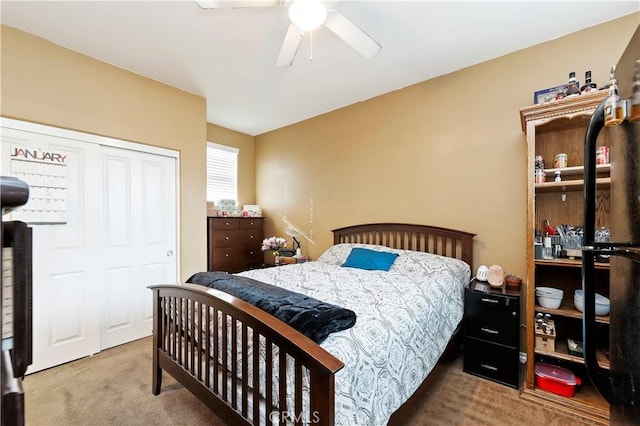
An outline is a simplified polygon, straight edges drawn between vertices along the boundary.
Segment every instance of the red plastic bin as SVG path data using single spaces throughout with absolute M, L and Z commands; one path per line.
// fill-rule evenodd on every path
M 580 385 L 581 381 L 574 373 L 567 369 L 542 362 L 535 363 L 535 369 L 536 385 L 540 388 L 556 394 L 569 397 L 575 396 L 576 386 Z

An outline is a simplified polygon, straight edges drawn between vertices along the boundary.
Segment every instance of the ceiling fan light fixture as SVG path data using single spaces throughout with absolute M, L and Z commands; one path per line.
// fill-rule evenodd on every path
M 306 32 L 311 31 L 317 28 L 325 22 L 327 16 L 327 12 L 322 0 L 294 0 L 288 10 L 289 17 L 292 23 L 301 30 Z

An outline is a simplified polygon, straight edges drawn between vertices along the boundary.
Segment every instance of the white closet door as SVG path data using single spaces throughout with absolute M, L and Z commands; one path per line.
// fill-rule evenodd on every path
M 66 155 L 67 183 L 67 219 L 65 224 L 31 225 L 33 234 L 32 254 L 33 316 L 33 362 L 27 371 L 30 373 L 93 354 L 100 351 L 100 324 L 98 315 L 98 289 L 101 284 L 98 250 L 99 226 L 99 176 L 98 146 L 64 138 L 12 129 L 2 128 L 3 174 L 10 175 L 10 150 L 19 147 L 27 149 L 54 152 Z
M 100 301 L 102 315 L 101 324 L 101 349 L 107 348 L 152 334 L 152 293 L 146 286 L 157 283 L 175 283 L 177 274 L 176 238 L 176 158 L 109 147 L 101 147 L 102 173 L 102 214 L 100 263 L 103 286 Z
M 40 223 L 30 224 L 33 230 L 33 362 L 27 372 L 31 373 L 97 353 L 102 349 L 150 335 L 152 331 L 152 293 L 145 287 L 154 283 L 177 283 L 177 158 L 158 149 L 76 132 L 0 118 L 2 149 L 0 159 L 0 175 L 10 175 L 12 171 L 11 152 L 16 147 L 64 155 L 66 166 L 66 222 L 51 224 Z M 13 213 L 4 220 L 12 220 Z M 136 149 L 147 149 L 144 153 Z

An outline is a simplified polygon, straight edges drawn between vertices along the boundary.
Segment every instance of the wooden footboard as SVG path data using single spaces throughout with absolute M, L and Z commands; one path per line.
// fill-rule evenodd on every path
M 302 334 L 259 309 L 226 293 L 196 285 L 152 285 L 154 306 L 153 339 L 153 377 L 152 390 L 155 395 L 161 392 L 162 370 L 168 372 L 215 412 L 227 424 L 271 424 L 271 420 L 279 419 L 280 425 L 286 422 L 334 425 L 334 374 L 344 366 L 342 362 Z M 264 359 L 253 355 L 253 349 L 265 346 Z M 287 379 L 287 374 L 275 374 L 287 371 L 288 365 L 295 377 Z

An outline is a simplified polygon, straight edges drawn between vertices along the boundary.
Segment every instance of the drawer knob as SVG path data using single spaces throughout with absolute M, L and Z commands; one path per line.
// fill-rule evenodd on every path
M 481 331 L 486 332 L 484 333 L 495 334 L 499 334 L 499 331 L 482 327 L 481 326 Z
M 250 251 L 249 254 L 252 255 L 255 253 L 252 251 Z
M 229 226 L 230 225 L 229 222 L 225 222 L 225 226 Z
M 229 256 L 228 252 L 226 255 L 225 253 L 225 257 L 229 257 Z
M 229 240 L 229 236 L 225 236 L 225 240 Z
M 496 299 L 486 298 L 481 298 L 481 301 L 485 303 L 499 304 L 498 303 L 500 302 Z
M 251 234 L 250 239 L 253 239 L 255 237 L 252 235 Z

